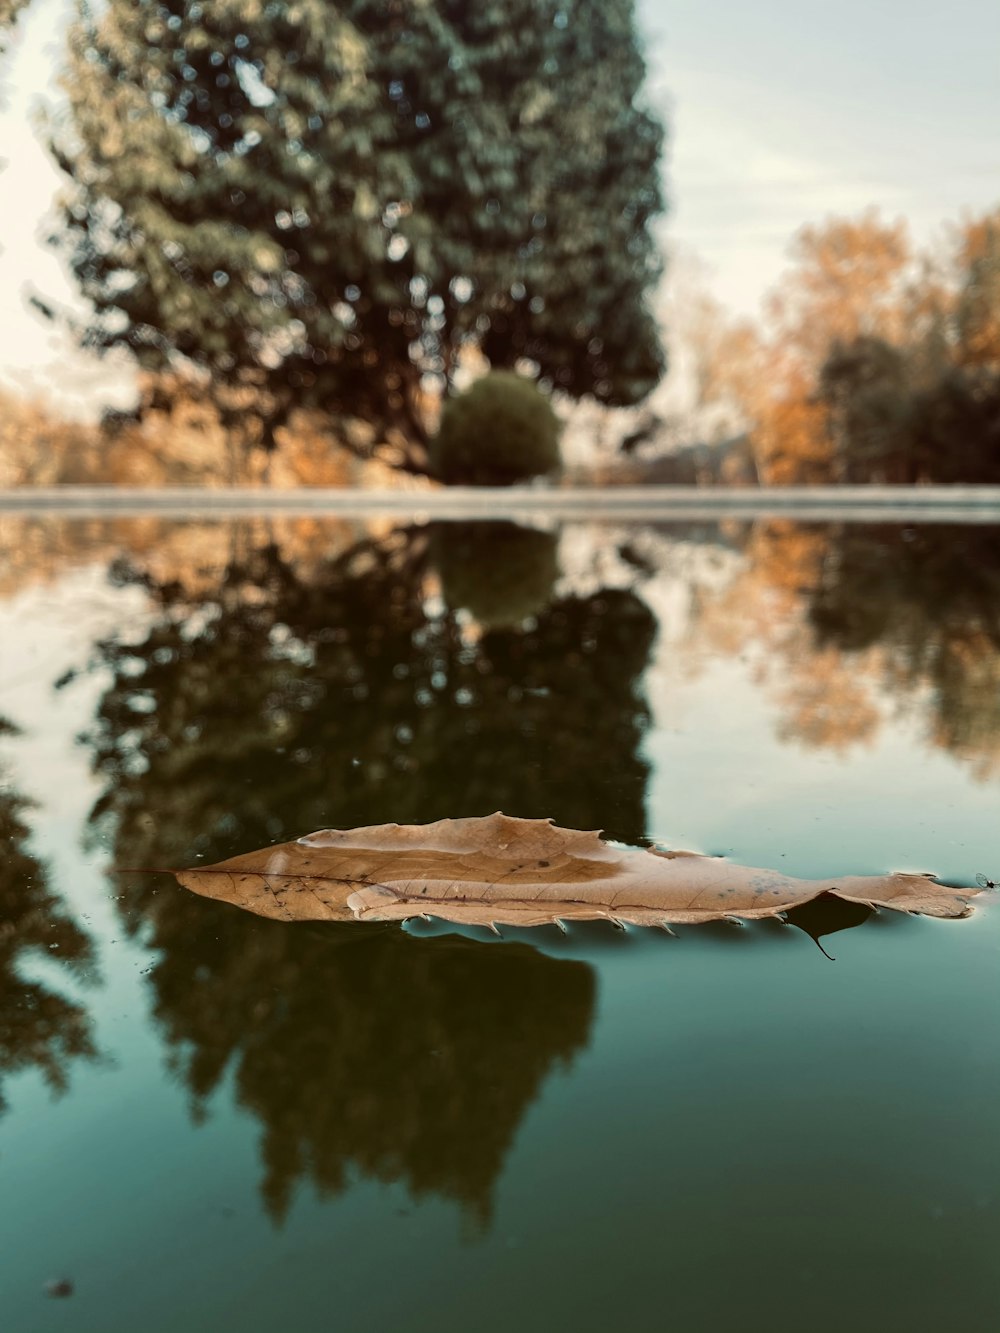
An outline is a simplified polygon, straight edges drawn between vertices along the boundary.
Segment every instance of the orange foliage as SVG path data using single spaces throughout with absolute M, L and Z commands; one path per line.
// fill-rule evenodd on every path
M 914 256 L 905 222 L 884 223 L 873 210 L 856 219 L 833 219 L 821 224 L 802 228 L 791 245 L 791 256 L 795 265 L 770 298 L 769 313 L 781 343 L 795 350 L 797 360 L 816 371 L 820 367 L 833 341 L 849 342 L 861 336 L 876 336 L 895 343 L 905 335 L 905 299 L 906 281 Z
M 0 514 L 0 596 L 9 596 L 33 584 L 45 585 L 74 569 L 124 562 L 160 586 L 173 585 L 191 597 L 221 593 L 224 572 L 231 567 L 253 567 L 258 552 L 270 550 L 304 580 L 314 576 L 335 554 L 379 529 L 378 524 L 359 521 L 285 516 L 200 520 L 185 522 L 154 516 L 81 520 L 57 515 Z M 229 593 L 255 597 L 253 577 L 248 573 L 246 586 L 226 585 Z
M 1000 374 L 1000 210 L 981 218 L 967 221 L 958 233 L 956 263 L 963 280 L 958 302 L 957 316 L 959 329 L 957 355 L 960 364 L 970 367 L 981 367 Z
M 1000 210 L 955 229 L 950 270 L 932 255 L 915 252 L 904 222 L 885 222 L 873 211 L 854 219 L 833 219 L 801 230 L 791 248 L 792 265 L 769 299 L 760 326 L 730 320 L 710 297 L 690 301 L 686 330 L 694 358 L 700 410 L 716 408 L 748 429 L 759 479 L 766 484 L 819 484 L 842 480 L 905 480 L 924 475 L 918 447 L 907 433 L 920 392 L 944 383 L 954 368 L 984 370 L 1000 376 Z M 839 415 L 824 378 L 824 367 L 838 363 Z M 976 473 L 976 459 L 962 465 Z
M 379 439 L 372 428 L 355 418 L 336 422 L 319 414 L 299 411 L 275 431 L 275 449 L 261 448 L 259 421 L 255 414 L 253 390 L 247 390 L 243 400 L 234 395 L 225 407 L 237 424 L 229 427 L 205 384 L 173 375 L 142 379 L 139 406 L 133 414 L 112 414 L 101 426 L 62 420 L 38 405 L 0 391 L 0 488 L 84 483 L 146 487 L 185 485 L 213 488 L 234 485 L 285 488 L 301 486 L 425 486 L 431 483 L 402 473 L 386 465 L 386 447 L 398 444 L 393 438 Z
M 774 393 L 759 405 L 753 435 L 759 474 L 763 484 L 823 484 L 832 480 L 833 450 L 827 426 L 827 411 L 816 399 L 811 382 L 801 369 L 789 370 L 785 380 L 774 387 Z

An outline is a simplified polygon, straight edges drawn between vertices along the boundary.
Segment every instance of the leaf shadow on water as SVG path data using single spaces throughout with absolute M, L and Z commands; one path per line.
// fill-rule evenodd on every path
M 875 914 L 875 909 L 865 904 L 846 901 L 831 894 L 822 894 L 811 901 L 792 908 L 786 914 L 787 923 L 801 930 L 812 939 L 823 954 L 832 961 L 837 961 L 821 942 L 822 938 L 838 932 L 861 926 Z

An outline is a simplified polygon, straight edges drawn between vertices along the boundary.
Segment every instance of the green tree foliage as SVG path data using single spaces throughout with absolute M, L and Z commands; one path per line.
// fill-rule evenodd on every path
M 961 235 L 960 263 L 961 267 L 961 283 L 955 318 L 960 361 L 963 366 L 989 370 L 1000 377 L 1000 210 L 966 224 Z
M 821 370 L 817 399 L 826 407 L 835 480 L 848 483 L 869 482 L 908 483 L 927 480 L 943 483 L 1000 483 L 1000 378 L 985 369 L 947 366 L 925 385 L 916 384 L 914 360 L 903 350 L 876 338 L 860 338 L 849 344 L 835 344 Z
M 494 372 L 476 381 L 467 391 L 445 403 L 438 432 L 431 445 L 431 469 L 436 476 L 448 483 L 483 485 L 510 484 L 552 472 L 559 467 L 559 421 L 547 397 L 530 380 L 511 372 Z
M 914 481 L 915 460 L 908 430 L 910 389 L 904 356 L 898 349 L 878 337 L 862 336 L 847 344 L 835 342 L 820 372 L 819 393 L 828 410 L 827 427 L 832 439 L 837 480 L 847 483 L 874 481 Z
M 544 380 L 573 395 L 632 404 L 652 388 L 662 370 L 661 348 L 644 298 L 659 269 L 650 224 L 663 205 L 657 171 L 663 129 L 641 104 L 642 69 L 630 0 L 493 0 L 411 4 L 396 0 L 212 0 L 113 0 L 74 29 L 67 80 L 71 114 L 54 147 L 77 187 L 65 215 L 65 242 L 75 273 L 95 312 L 86 339 L 97 348 L 125 344 L 154 370 L 188 363 L 208 374 L 221 395 L 253 390 L 256 413 L 271 430 L 295 404 L 398 424 L 409 437 L 408 465 L 421 466 L 422 398 L 430 385 L 447 386 L 463 347 L 476 345 L 501 368 L 526 357 Z
M 35 1068 L 52 1091 L 59 1094 L 67 1087 L 69 1066 L 74 1060 L 96 1057 L 90 1018 L 83 1004 L 51 988 L 47 981 L 26 977 L 21 969 L 25 961 L 43 959 L 68 969 L 79 981 L 94 963 L 92 942 L 48 887 L 45 868 L 28 847 L 29 829 L 24 817 L 30 804 L 4 781 L 0 771 L 0 943 L 0 1113 L 6 1108 L 2 1078 Z M 0 718 L 0 736 L 11 733 L 12 727 Z

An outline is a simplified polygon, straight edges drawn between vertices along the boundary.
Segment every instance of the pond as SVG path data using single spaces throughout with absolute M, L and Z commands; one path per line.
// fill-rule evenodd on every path
M 926 869 L 957 885 L 1000 872 L 1000 529 L 987 525 L 802 524 L 790 520 L 540 526 L 272 517 L 176 522 L 153 518 L 81 519 L 0 516 L 0 827 L 0 1238 L 3 1326 L 18 1333 L 315 1330 L 685 1330 L 983 1332 L 1000 1318 L 1000 1037 L 1000 916 L 988 895 L 959 923 L 834 907 L 793 920 L 650 931 L 595 923 L 488 934 L 446 925 L 286 925 L 192 895 L 159 869 L 205 863 L 321 828 L 508 812 L 811 876 Z

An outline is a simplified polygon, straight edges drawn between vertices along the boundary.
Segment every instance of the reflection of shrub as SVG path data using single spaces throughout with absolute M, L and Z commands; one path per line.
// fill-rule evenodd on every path
M 559 465 L 558 437 L 560 423 L 546 396 L 531 381 L 510 372 L 494 372 L 477 381 L 465 393 L 445 403 L 438 435 L 431 444 L 431 462 L 434 473 L 446 483 L 485 485 L 509 484 L 554 471 Z
M 468 522 L 437 525 L 434 536 L 434 557 L 441 579 L 443 596 L 450 609 L 466 609 L 486 629 L 514 626 L 541 612 L 551 599 L 558 574 L 556 534 L 499 521 L 495 522 Z

